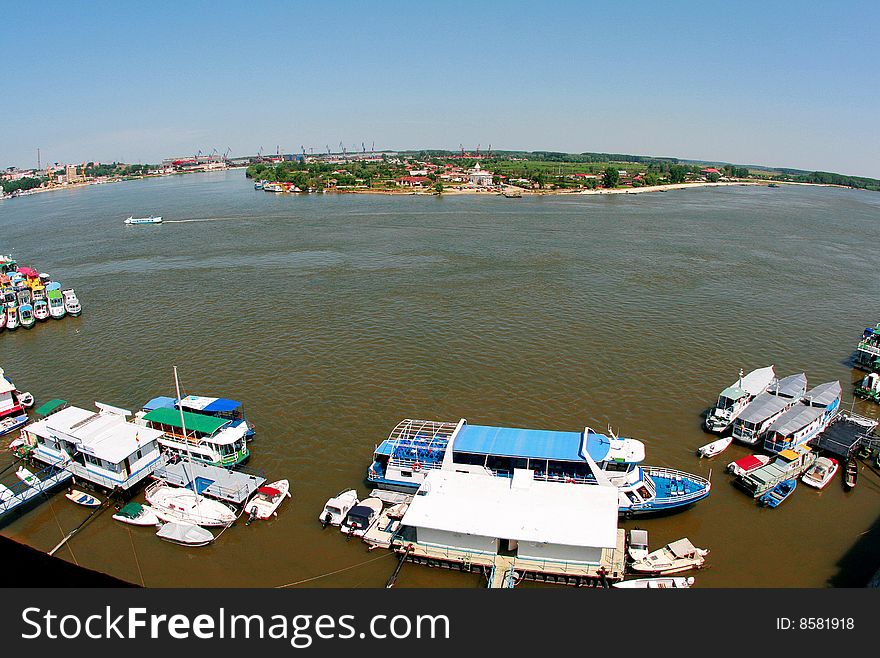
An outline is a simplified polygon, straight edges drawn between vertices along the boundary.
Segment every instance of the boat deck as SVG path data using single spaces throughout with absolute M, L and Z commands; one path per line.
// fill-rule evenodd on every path
M 72 477 L 72 472 L 65 470 L 60 470 L 54 466 L 50 466 L 39 471 L 34 475 L 41 481 L 38 486 L 32 487 L 20 481 L 9 487 L 4 487 L 3 494 L 0 498 L 0 517 L 17 509 L 41 494 L 46 493 Z
M 153 476 L 175 486 L 186 487 L 206 496 L 237 505 L 243 504 L 266 482 L 266 478 L 259 475 L 233 470 L 197 462 L 178 461 L 174 463 L 165 459 L 163 463 L 154 471 Z

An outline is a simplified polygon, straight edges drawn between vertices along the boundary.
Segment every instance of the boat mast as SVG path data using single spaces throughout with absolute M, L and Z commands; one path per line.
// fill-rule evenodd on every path
M 177 398 L 177 405 L 179 410 L 184 443 L 186 448 L 187 459 L 183 466 L 184 476 L 190 478 L 193 486 L 193 491 L 195 498 L 196 508 L 198 511 L 200 494 L 197 490 L 197 484 L 195 481 L 194 473 L 191 471 L 189 476 L 187 476 L 186 469 L 186 463 L 191 463 L 191 455 L 189 447 L 189 442 L 186 433 L 183 410 L 182 407 L 177 367 L 175 364 L 173 368 L 175 383 L 175 387 Z

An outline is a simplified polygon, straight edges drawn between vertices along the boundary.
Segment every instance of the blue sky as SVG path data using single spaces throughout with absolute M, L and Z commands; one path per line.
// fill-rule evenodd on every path
M 231 149 L 233 155 L 300 150 L 376 143 L 376 149 L 488 147 L 507 149 L 616 152 L 826 170 L 880 178 L 880 74 L 879 3 L 759 2 L 576 2 L 534 3 L 450 0 L 442 3 L 194 2 L 86 3 L 0 3 L 0 40 L 4 55 L 0 120 L 0 166 L 34 166 L 38 146 L 44 162 L 84 160 L 154 162 L 166 156 Z

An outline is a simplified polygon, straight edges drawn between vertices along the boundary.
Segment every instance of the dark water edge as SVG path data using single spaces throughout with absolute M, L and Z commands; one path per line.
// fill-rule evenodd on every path
M 764 510 L 732 487 L 722 468 L 748 451 L 737 445 L 711 462 L 697 460 L 693 450 L 712 439 L 700 430 L 700 415 L 740 370 L 774 364 L 779 374 L 806 371 L 811 385 L 840 378 L 846 409 L 851 406 L 851 383 L 860 376 L 848 360 L 862 329 L 877 320 L 876 303 L 880 197 L 868 192 L 823 188 L 710 188 L 658 194 L 508 199 L 498 197 L 277 196 L 253 190 L 241 171 L 114 184 L 41 194 L 0 203 L 0 249 L 76 288 L 85 310 L 82 316 L 0 335 L 0 367 L 41 402 L 57 396 L 86 408 L 96 400 L 134 409 L 155 395 L 172 393 L 171 365 L 178 365 L 186 392 L 240 398 L 258 430 L 250 466 L 292 481 L 293 495 L 273 522 L 231 528 L 215 546 L 190 550 L 160 542 L 149 529 L 122 528 L 106 515 L 85 527 L 58 556 L 139 583 L 133 542 L 147 586 L 271 586 L 300 581 L 358 564 L 354 569 L 303 583 L 307 586 L 382 587 L 394 562 L 316 523 L 323 501 L 343 489 L 362 485 L 372 450 L 403 417 L 567 430 L 612 428 L 646 442 L 648 462 L 707 475 L 712 471 L 713 492 L 709 499 L 678 515 L 623 523 L 648 528 L 653 547 L 683 536 L 712 549 L 708 568 L 697 574 L 697 586 L 816 587 L 861 585 L 876 570 L 879 474 L 864 463 L 858 488 L 846 494 L 838 478 L 821 493 L 802 487 L 778 510 Z M 2 533 L 46 552 L 83 518 L 84 511 L 57 497 L 4 526 Z M 398 586 L 480 587 L 478 577 L 408 565 Z M 175 224 L 124 228 L 121 220 L 131 214 L 160 214 Z M 856 401 L 855 411 L 876 417 L 878 407 Z

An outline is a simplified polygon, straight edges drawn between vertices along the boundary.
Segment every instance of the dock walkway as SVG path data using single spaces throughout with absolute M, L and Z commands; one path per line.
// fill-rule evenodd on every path
M 153 476 L 172 485 L 193 489 L 200 494 L 237 505 L 245 503 L 267 480 L 263 476 L 197 462 L 188 462 L 181 460 L 176 462 L 166 461 L 154 471 Z
M 30 486 L 24 482 L 20 481 L 9 487 L 0 484 L 0 517 L 2 517 L 27 503 L 41 494 L 46 493 L 72 478 L 72 472 L 53 466 L 49 466 L 34 474 L 41 482 L 36 486 Z

